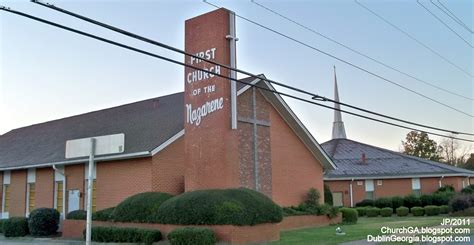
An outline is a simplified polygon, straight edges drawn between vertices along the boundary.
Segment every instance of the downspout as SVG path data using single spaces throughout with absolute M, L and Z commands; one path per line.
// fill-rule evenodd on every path
M 444 175 L 440 177 L 439 182 L 439 188 L 443 187 L 442 186 L 442 180 L 444 179 Z
M 52 166 L 54 170 L 60 174 L 64 177 L 63 190 L 63 215 L 62 219 L 65 219 L 66 213 L 66 182 L 66 176 L 64 172 L 62 172 L 58 169 L 57 169 L 55 164 L 52 165 Z
M 352 184 L 354 180 L 352 177 L 349 187 L 350 191 L 349 189 L 350 195 L 350 207 L 353 207 L 353 184 Z

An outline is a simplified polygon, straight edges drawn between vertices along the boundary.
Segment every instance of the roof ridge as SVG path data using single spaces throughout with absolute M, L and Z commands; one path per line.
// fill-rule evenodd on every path
M 1 135 L 0 136 L 0 137 L 5 136 L 10 133 L 18 130 L 36 126 L 44 124 L 49 123 L 55 122 L 68 119 L 86 115 L 89 114 L 101 112 L 118 108 L 128 106 L 135 104 L 142 103 L 147 101 L 154 100 L 183 93 L 185 92 L 177 92 L 175 93 L 169 94 L 157 97 L 150 98 L 119 105 L 105 108 L 86 112 L 79 114 L 64 117 L 51 120 L 33 124 L 13 129 Z

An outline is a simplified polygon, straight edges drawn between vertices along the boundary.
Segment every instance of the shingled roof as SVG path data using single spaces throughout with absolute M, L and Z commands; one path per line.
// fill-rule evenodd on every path
M 55 164 L 68 164 L 86 162 L 87 158 L 65 159 L 65 142 L 68 140 L 123 133 L 125 137 L 125 149 L 123 153 L 96 157 L 97 161 L 125 159 L 151 156 L 184 134 L 184 92 L 169 95 L 128 104 L 38 124 L 12 130 L 0 136 L 0 170 L 48 166 Z M 326 169 L 333 169 L 334 165 L 321 147 L 278 94 L 265 92 L 264 95 L 280 114 L 313 154 Z M 245 83 L 255 84 L 263 80 L 249 77 L 240 80 L 244 83 L 237 83 L 238 95 L 249 88 Z M 259 86 L 274 89 L 269 83 L 263 82 Z
M 474 172 L 469 170 L 455 167 L 445 164 L 420 158 L 381 148 L 347 139 L 334 139 L 321 144 L 321 145 L 326 152 L 337 166 L 336 170 L 328 170 L 325 174 L 325 179 L 329 180 L 334 179 L 371 178 L 385 178 L 442 176 L 474 176 Z M 362 154 L 365 154 L 365 164 L 362 160 Z

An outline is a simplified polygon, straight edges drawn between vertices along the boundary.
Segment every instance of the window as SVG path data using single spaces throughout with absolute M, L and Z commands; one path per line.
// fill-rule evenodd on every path
M 92 185 L 92 211 L 95 212 L 96 210 L 96 204 L 97 194 L 96 189 L 97 183 L 96 185 L 96 181 L 94 178 Z M 84 194 L 85 192 L 85 199 L 84 197 L 85 203 L 85 211 L 87 208 L 87 202 L 88 184 L 88 180 L 86 180 L 85 183 L 85 189 Z
M 344 206 L 343 205 L 343 193 L 341 192 L 334 192 L 332 193 L 333 199 L 333 206 L 338 207 Z
M 377 184 L 378 186 L 382 186 L 383 182 L 382 180 L 377 180 Z
M 365 180 L 365 187 L 366 195 L 366 199 L 371 199 L 371 200 L 375 199 L 374 194 L 374 181 L 372 180 Z
M 28 186 L 28 211 L 31 212 L 35 207 L 35 183 L 29 183 Z
M 413 178 L 412 181 L 412 191 L 414 195 L 419 196 L 421 195 L 421 188 L 420 179 L 418 178 Z
M 3 212 L 7 213 L 8 211 L 9 213 L 10 194 L 10 191 L 9 184 L 5 184 L 3 185 L 4 195 L 4 208 Z
M 56 190 L 55 194 L 56 198 L 55 201 L 56 205 L 56 209 L 57 209 L 59 213 L 63 213 L 63 199 L 64 201 L 63 188 L 64 188 L 63 181 L 56 181 Z

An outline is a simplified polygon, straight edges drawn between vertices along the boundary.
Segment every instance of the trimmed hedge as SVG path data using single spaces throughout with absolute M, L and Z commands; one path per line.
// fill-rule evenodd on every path
M 87 212 L 84 210 L 75 210 L 70 212 L 66 215 L 66 219 L 71 220 L 86 220 L 87 216 Z
M 92 212 L 92 220 L 97 221 L 112 221 L 114 220 L 112 216 L 115 209 L 115 207 L 112 207 L 108 208 L 94 212 L 93 214 Z
M 199 225 L 254 225 L 264 223 L 279 223 L 282 219 L 282 209 L 269 198 L 261 193 L 244 188 L 234 189 L 199 190 L 184 193 L 178 196 L 172 198 L 162 203 L 156 214 L 152 216 L 152 221 L 164 224 Z
M 357 207 L 361 207 L 374 206 L 374 200 L 369 199 L 365 199 L 363 200 L 355 205 Z
M 392 199 L 390 198 L 379 198 L 375 200 L 374 205 L 376 207 L 380 208 L 384 208 L 388 207 L 392 208 Z
M 91 240 L 97 242 L 110 242 L 121 243 L 125 242 L 130 243 L 144 243 L 148 245 L 161 240 L 162 236 L 160 230 L 155 230 L 138 228 L 120 227 L 92 227 L 91 232 Z M 85 229 L 83 232 L 85 238 Z
M 356 209 L 352 208 L 341 208 L 340 210 L 342 214 L 342 221 L 347 224 L 353 224 L 357 223 L 358 218 L 358 214 Z
M 438 205 L 436 206 L 444 205 L 448 205 L 451 199 L 455 196 L 455 192 L 447 191 L 443 192 L 439 192 L 432 194 L 432 205 Z
M 0 233 L 3 233 L 3 227 L 4 223 L 6 220 L 7 219 L 0 219 Z
M 358 213 L 358 217 L 362 217 L 367 215 L 366 214 L 367 207 L 358 207 L 354 208 L 356 209 Z
M 127 198 L 123 201 L 113 210 L 112 215 L 112 220 L 119 222 L 129 222 L 152 223 L 156 220 L 151 219 L 157 212 L 160 207 L 164 202 L 173 197 L 173 196 L 167 193 L 155 192 L 144 192 L 131 196 Z
M 403 217 L 408 215 L 409 213 L 409 208 L 403 206 L 396 209 L 397 216 Z
M 425 211 L 423 207 L 413 207 L 410 209 L 412 214 L 414 215 L 412 216 L 424 216 L 424 211 Z
M 212 245 L 216 243 L 216 238 L 213 231 L 207 228 L 189 227 L 185 227 L 181 228 L 178 228 L 169 233 L 167 237 L 171 245 L 191 245 L 189 244 L 198 245 Z
M 55 234 L 58 229 L 59 225 L 59 220 L 60 216 L 59 212 L 55 209 L 51 208 L 39 208 L 35 209 L 30 213 L 28 221 L 28 225 L 30 232 L 33 236 L 49 236 Z
M 417 206 L 421 206 L 422 205 L 420 197 L 415 196 L 414 194 L 411 194 L 404 197 L 404 204 L 403 206 L 410 208 Z
M 440 214 L 448 214 L 450 211 L 450 209 L 448 205 L 443 205 L 441 206 L 440 207 Z
M 329 186 L 326 184 L 324 184 L 324 199 L 325 203 L 331 205 L 332 207 L 333 203 L 333 198 L 332 193 Z
M 397 196 L 395 196 L 391 198 L 392 203 L 392 207 L 395 211 L 398 208 L 403 206 L 404 201 L 403 197 Z
M 29 234 L 28 223 L 28 222 L 27 218 L 21 217 L 13 217 L 8 219 L 3 222 L 3 232 L 5 237 L 21 237 L 25 236 Z
M 432 205 L 429 205 L 424 207 L 426 215 L 429 216 L 435 216 L 439 215 L 441 210 L 440 211 L 440 207 Z
M 427 195 L 425 194 L 420 197 L 422 203 L 422 207 L 423 206 L 433 205 L 433 195 Z
M 384 207 L 386 208 L 382 208 L 380 211 L 380 215 L 383 217 L 388 217 L 392 216 L 393 213 L 393 209 L 390 207 Z
M 472 184 L 466 187 L 461 190 L 461 193 L 466 194 L 474 194 L 474 184 Z
M 366 209 L 367 218 L 368 217 L 375 217 L 379 216 L 380 212 L 380 209 L 375 207 L 370 207 Z
M 443 186 L 438 189 L 435 193 L 446 192 L 455 192 L 455 190 L 453 186 L 451 185 L 445 185 L 447 186 Z

